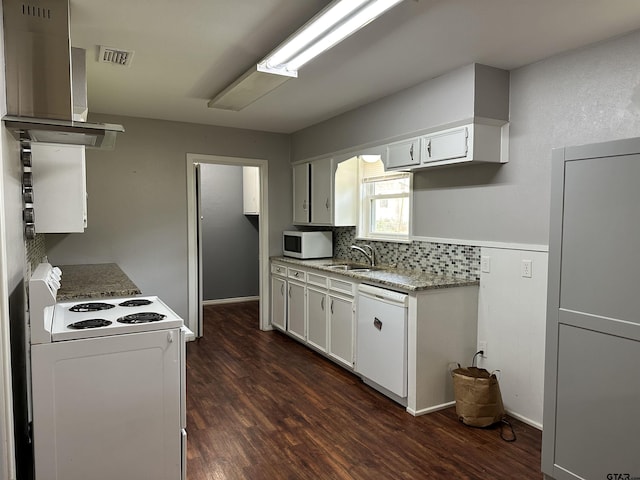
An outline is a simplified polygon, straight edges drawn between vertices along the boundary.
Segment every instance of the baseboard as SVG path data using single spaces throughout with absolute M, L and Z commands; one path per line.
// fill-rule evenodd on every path
M 414 416 L 419 416 L 430 413 L 448 408 L 455 405 L 455 401 L 451 401 L 446 403 L 437 405 L 423 409 L 415 410 L 408 408 L 407 407 L 406 411 Z
M 211 305 L 215 305 L 235 303 L 240 303 L 259 300 L 261 298 L 258 296 L 250 296 L 246 297 L 239 297 L 219 299 L 209 300 L 205 300 L 202 302 L 203 306 Z
M 540 423 L 532 420 L 528 418 L 514 412 L 507 410 L 506 409 L 506 413 L 510 416 L 516 419 L 537 429 L 541 431 L 543 430 L 543 425 Z

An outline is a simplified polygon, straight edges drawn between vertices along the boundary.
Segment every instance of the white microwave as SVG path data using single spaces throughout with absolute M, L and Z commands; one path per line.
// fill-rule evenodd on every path
M 332 231 L 283 231 L 283 255 L 301 259 L 328 258 L 333 256 Z

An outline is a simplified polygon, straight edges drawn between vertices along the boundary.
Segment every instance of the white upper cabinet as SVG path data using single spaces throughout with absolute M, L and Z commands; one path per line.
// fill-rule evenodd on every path
M 326 158 L 293 165 L 293 224 L 300 224 L 334 226 L 355 226 L 357 211 L 357 194 L 358 190 L 357 171 L 357 159 L 355 158 L 336 164 L 333 158 Z
M 423 137 L 421 142 L 423 152 L 422 163 L 428 163 L 452 159 L 465 158 L 468 152 L 468 140 L 469 128 L 465 126 L 452 129 Z
M 310 186 L 310 167 L 309 163 L 304 163 L 293 166 L 293 223 L 309 223 L 310 219 L 310 208 L 309 204 Z
M 487 123 L 475 122 L 426 134 L 420 137 L 397 142 L 387 145 L 387 156 L 384 160 L 386 170 L 414 170 L 440 166 L 482 163 L 506 163 L 508 159 L 508 125 L 503 122 Z
M 333 202 L 333 190 L 334 186 L 333 177 L 333 159 L 327 158 L 328 159 L 317 160 L 310 163 L 311 199 L 311 222 L 315 224 L 332 224 Z
M 243 166 L 243 213 L 246 215 L 256 215 L 260 214 L 260 184 L 259 167 Z
M 387 145 L 386 149 L 387 151 L 385 167 L 386 170 L 405 169 L 408 167 L 416 166 L 420 165 L 420 157 L 421 151 L 419 138 L 415 138 Z
M 36 233 L 63 233 L 84 232 L 87 225 L 87 204 L 86 183 L 85 146 L 52 144 L 33 142 L 31 146 L 32 155 L 33 203 Z

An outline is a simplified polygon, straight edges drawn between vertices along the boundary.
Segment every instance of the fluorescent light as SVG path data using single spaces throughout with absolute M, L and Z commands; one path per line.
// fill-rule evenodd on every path
M 331 5 L 323 11 L 299 30 L 283 44 L 262 61 L 268 68 L 278 68 L 299 54 L 302 49 L 307 47 L 334 26 L 348 16 L 362 5 L 368 0 L 341 0 Z
M 266 57 L 260 63 L 266 70 L 276 74 L 284 74 L 295 72 L 302 66 L 320 54 L 328 50 L 372 21 L 403 0 L 337 0 L 331 4 L 298 31 L 283 44 Z
M 335 0 L 296 32 L 286 41 L 208 102 L 208 107 L 239 111 L 279 86 L 290 78 L 295 78 L 300 67 L 354 33 L 403 0 Z

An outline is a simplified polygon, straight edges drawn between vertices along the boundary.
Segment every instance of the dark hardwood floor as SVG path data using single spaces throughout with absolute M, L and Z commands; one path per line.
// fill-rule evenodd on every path
M 453 408 L 418 417 L 410 416 L 403 408 L 362 383 L 359 378 L 279 332 L 261 332 L 258 328 L 258 303 L 249 303 L 205 307 L 204 337 L 187 346 L 188 480 L 285 479 L 541 479 L 540 466 L 541 432 L 513 419 L 517 442 L 507 443 L 501 440 L 498 428 L 478 429 L 465 426 L 458 422 Z

